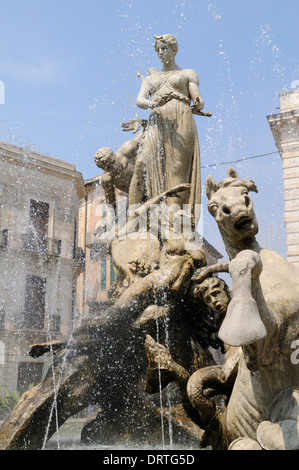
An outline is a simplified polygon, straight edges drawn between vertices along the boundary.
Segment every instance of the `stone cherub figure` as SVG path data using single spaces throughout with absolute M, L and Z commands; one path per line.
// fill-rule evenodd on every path
M 231 300 L 231 295 L 229 287 L 223 279 L 215 276 L 210 276 L 199 283 L 195 283 L 192 288 L 193 292 L 192 295 L 194 299 L 201 299 L 204 304 L 208 307 L 210 314 L 204 309 L 203 313 L 200 318 L 200 324 L 197 324 L 194 329 L 199 331 L 201 345 L 208 347 L 210 345 L 220 349 L 224 352 L 222 342 L 218 337 L 218 331 L 226 314 L 227 308 Z M 206 332 L 206 340 L 202 339 Z
M 208 277 L 196 286 L 195 284 L 194 291 L 195 295 L 201 295 L 205 304 L 215 312 L 224 315 L 226 312 L 227 307 L 230 300 L 230 291 L 225 281 L 217 277 Z
M 107 204 L 110 204 L 115 210 L 116 204 L 116 200 L 115 189 L 128 193 L 135 166 L 136 155 L 139 147 L 144 130 L 147 125 L 147 121 L 139 119 L 132 119 L 127 123 L 122 124 L 123 131 L 132 131 L 136 135 L 134 138 L 127 141 L 115 152 L 111 148 L 105 147 L 98 149 L 94 157 L 94 161 L 98 167 L 104 170 L 104 172 L 101 176 L 101 184 L 104 190 Z

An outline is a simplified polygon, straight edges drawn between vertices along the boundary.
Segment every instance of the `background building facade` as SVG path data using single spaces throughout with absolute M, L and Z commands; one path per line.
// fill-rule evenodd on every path
M 30 344 L 60 337 L 67 337 L 73 328 L 75 291 L 76 278 L 84 268 L 84 254 L 78 246 L 78 222 L 79 202 L 86 195 L 82 176 L 73 165 L 7 144 L 0 143 L 0 326 L 0 396 L 6 390 L 24 392 L 31 383 L 38 383 L 49 364 L 50 358 L 43 356 L 38 359 L 32 359 L 28 354 Z
M 280 113 L 268 116 L 268 121 L 277 147 L 281 155 L 283 168 L 285 209 L 284 218 L 287 240 L 287 260 L 299 266 L 299 89 L 292 90 L 280 93 Z
M 79 275 L 77 285 L 77 306 L 81 322 L 104 309 L 111 304 L 108 294 L 110 288 L 116 279 L 112 264 L 112 260 L 110 254 L 107 249 L 107 243 L 105 239 L 101 241 L 100 236 L 103 232 L 106 218 L 105 207 L 105 194 L 101 184 L 101 176 L 97 176 L 85 182 L 86 196 L 80 203 L 79 214 L 79 244 L 83 247 L 85 254 L 85 271 Z M 117 199 L 126 207 L 127 201 L 126 196 L 116 190 Z

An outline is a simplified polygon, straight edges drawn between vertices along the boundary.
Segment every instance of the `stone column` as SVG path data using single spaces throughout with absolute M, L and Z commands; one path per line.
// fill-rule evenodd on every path
M 292 90 L 280 93 L 280 104 L 281 112 L 267 117 L 276 145 L 281 155 L 283 167 L 285 210 L 284 219 L 287 237 L 287 260 L 299 266 L 299 89 Z

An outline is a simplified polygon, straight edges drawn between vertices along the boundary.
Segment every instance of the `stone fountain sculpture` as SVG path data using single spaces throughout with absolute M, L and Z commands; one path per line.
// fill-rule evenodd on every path
M 229 256 L 229 262 L 208 266 L 204 251 L 194 245 L 194 230 L 197 224 L 201 192 L 199 146 L 193 115 L 205 115 L 196 73 L 190 69 L 180 69 L 175 62 L 177 43 L 173 35 L 156 36 L 155 48 L 164 67 L 161 72 L 151 69 L 142 82 L 137 101 L 139 107 L 152 109 L 149 121 L 140 123 L 132 120 L 124 128 L 136 132 L 142 124 L 142 130 L 135 138 L 125 143 L 115 155 L 110 149 L 100 149 L 95 156 L 96 163 L 105 169 L 104 181 L 107 199 L 115 207 L 114 187 L 128 192 L 130 214 L 125 226 L 116 228 L 109 247 L 118 278 L 111 294 L 114 302 L 111 308 L 82 324 L 65 343 L 55 342 L 33 345 L 30 352 L 33 358 L 49 352 L 53 355 L 53 363 L 41 383 L 25 394 L 0 429 L 0 449 L 41 449 L 47 440 L 65 420 L 92 404 L 101 406 L 101 411 L 82 432 L 100 443 L 109 425 L 126 432 L 143 422 L 147 439 L 138 441 L 157 445 L 157 416 L 172 420 L 198 448 L 210 446 L 214 449 L 253 449 L 299 448 L 298 434 L 299 382 L 298 366 L 291 361 L 292 345 L 299 338 L 299 284 L 298 270 L 272 251 L 260 247 L 255 238 L 258 228 L 248 191 L 257 191 L 254 182 L 239 178 L 233 169 L 229 169 L 227 178 L 217 184 L 210 176 L 206 183 L 209 211 L 216 219 Z M 155 401 L 146 399 L 175 384 L 176 401 L 172 409 L 160 408 Z M 230 272 L 233 282 L 232 296 L 223 280 L 214 275 L 222 272 Z M 226 354 L 225 363 L 217 363 L 211 353 L 211 347 Z M 158 208 L 158 217 L 151 217 L 152 207 Z M 139 393 L 141 385 L 147 394 Z M 167 213 L 164 208 L 176 208 Z
M 129 192 L 129 208 L 134 208 L 125 227 L 117 228 L 115 236 L 108 242 L 118 279 L 112 294 L 114 302 L 112 307 L 85 323 L 74 332 L 66 343 L 56 342 L 33 345 L 29 353 L 34 358 L 46 353 L 53 354 L 53 364 L 40 384 L 25 393 L 0 430 L 0 448 L 5 449 L 34 449 L 44 447 L 46 441 L 66 419 L 92 404 L 98 404 L 102 411 L 89 426 L 89 438 L 100 421 L 122 429 L 123 434 L 129 431 L 129 422 L 135 414 L 139 424 L 152 418 L 144 413 L 149 404 L 140 401 L 138 390 L 147 369 L 145 341 L 146 335 L 155 336 L 160 327 L 160 340 L 169 336 L 168 346 L 174 360 L 191 374 L 199 363 L 206 365 L 214 362 L 206 347 L 201 347 L 201 333 L 193 330 L 194 322 L 186 317 L 186 313 L 196 301 L 203 313 L 197 323 L 203 323 L 203 339 L 208 345 L 209 329 L 215 330 L 212 314 L 209 321 L 204 321 L 205 305 L 192 290 L 192 277 L 198 268 L 206 265 L 205 252 L 192 246 L 193 231 L 186 230 L 186 240 L 181 229 L 183 225 L 194 228 L 199 214 L 195 211 L 200 202 L 199 146 L 193 115 L 202 113 L 203 103 L 198 86 L 198 78 L 194 71 L 181 69 L 174 63 L 178 44 L 172 35 L 157 37 L 155 47 L 164 66 L 161 72 L 151 70 L 149 76 L 143 80 L 136 104 L 153 110 L 147 123 L 131 121 L 123 129 L 137 131 L 140 123 L 143 129 L 135 138 L 128 141 L 113 156 L 110 150 L 102 149 L 95 154 L 96 163 L 105 167 L 105 193 L 112 206 L 116 204 L 113 192 L 115 187 Z M 164 205 L 178 207 L 179 217 L 174 211 L 166 222 L 160 213 L 154 225 L 148 213 L 152 207 Z M 183 391 L 182 411 L 188 424 L 193 424 L 188 415 L 189 405 L 185 387 L 179 386 Z M 155 405 L 154 422 L 161 442 L 160 422 L 157 418 Z M 148 439 L 154 437 L 153 426 L 149 423 Z M 192 435 L 200 433 L 200 429 L 196 424 Z M 105 165 L 111 158 L 114 165 Z M 134 419 L 131 428 L 138 428 Z M 102 434 L 108 434 L 105 427 Z

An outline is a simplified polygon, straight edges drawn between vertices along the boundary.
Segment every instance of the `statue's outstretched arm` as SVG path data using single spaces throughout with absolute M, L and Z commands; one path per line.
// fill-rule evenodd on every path
M 218 273 L 224 272 L 228 273 L 229 271 L 229 261 L 224 261 L 226 262 L 222 262 L 198 269 L 195 273 L 192 278 L 192 281 L 199 283 L 203 282 L 205 279 L 213 274 Z

